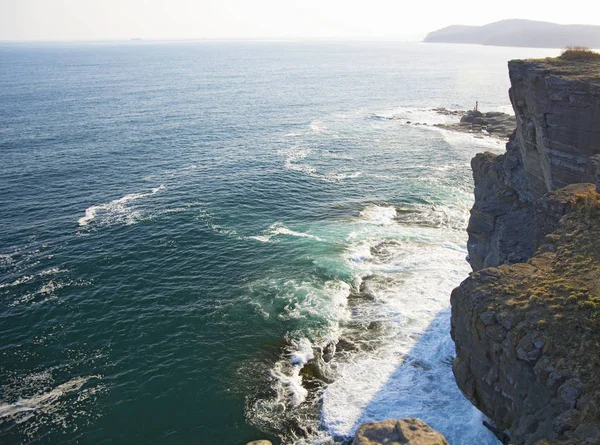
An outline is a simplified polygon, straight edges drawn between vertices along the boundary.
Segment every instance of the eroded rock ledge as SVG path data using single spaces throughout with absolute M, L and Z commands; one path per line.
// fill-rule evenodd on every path
M 472 162 L 475 185 L 475 201 L 468 228 L 470 262 L 475 272 L 452 293 L 452 333 L 457 353 L 453 368 L 459 388 L 481 411 L 507 432 L 513 444 L 555 443 L 559 444 L 600 443 L 600 245 L 600 198 L 598 192 L 598 162 L 600 158 L 600 64 L 547 59 L 542 61 L 514 61 L 509 63 L 511 85 L 510 95 L 517 118 L 517 129 L 507 145 L 507 152 L 500 156 L 487 153 L 477 155 Z

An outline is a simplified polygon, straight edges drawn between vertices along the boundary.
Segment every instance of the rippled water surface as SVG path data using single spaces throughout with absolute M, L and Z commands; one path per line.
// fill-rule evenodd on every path
M 436 107 L 468 109 L 478 100 L 484 109 L 509 110 L 507 59 L 551 55 L 553 51 L 450 45 L 392 43 L 208 42 L 170 43 L 125 42 L 89 44 L 0 44 L 0 442 L 48 444 L 241 444 L 260 437 L 287 443 L 329 443 L 349 437 L 362 421 L 417 415 L 444 433 L 452 444 L 495 444 L 477 413 L 455 387 L 451 372 L 453 345 L 449 336 L 449 291 L 467 275 L 465 227 L 472 196 L 469 160 L 477 151 L 503 151 L 501 141 L 438 130 L 430 124 L 455 120 L 430 110 Z

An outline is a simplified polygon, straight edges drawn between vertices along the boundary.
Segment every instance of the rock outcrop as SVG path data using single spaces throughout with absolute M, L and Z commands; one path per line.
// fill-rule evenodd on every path
M 419 419 L 411 418 L 397 420 L 388 420 L 363 424 L 356 433 L 355 438 L 351 445 L 448 445 L 448 443 L 442 434 L 434 430 L 428 425 Z
M 509 138 L 515 127 L 515 116 L 500 112 L 493 111 L 483 112 L 476 110 L 469 110 L 461 114 L 460 122 L 455 124 L 434 124 L 438 127 L 454 131 L 473 133 L 483 133 L 501 138 Z
M 540 61 L 514 61 L 509 63 L 511 85 L 510 95 L 517 119 L 517 129 L 511 137 L 505 154 L 499 156 L 489 153 L 478 154 L 472 161 L 475 189 L 475 202 L 469 223 L 469 260 L 475 272 L 452 293 L 452 335 L 458 352 L 452 367 L 456 380 L 464 395 L 499 427 L 507 432 L 513 444 L 567 444 L 600 443 L 600 246 L 596 245 L 600 234 L 600 202 L 598 174 L 600 155 L 600 64 L 547 59 Z
M 483 137 L 488 136 L 503 139 L 508 139 L 513 132 L 516 124 L 516 116 L 497 111 L 492 111 L 482 112 L 478 110 L 467 110 L 447 109 L 443 107 L 428 110 L 442 116 L 450 116 L 460 118 L 457 122 L 436 123 L 432 126 L 452 131 L 467 133 L 471 133 Z M 408 110 L 402 113 L 394 115 L 390 119 L 404 121 L 407 125 L 422 126 L 426 126 L 431 125 L 426 122 L 419 122 L 418 117 L 412 114 L 412 110 Z

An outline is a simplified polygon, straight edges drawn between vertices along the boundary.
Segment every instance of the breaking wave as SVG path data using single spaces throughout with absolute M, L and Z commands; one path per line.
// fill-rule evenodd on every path
M 289 301 L 279 311 L 262 305 L 261 311 L 287 319 L 327 317 L 326 329 L 289 333 L 281 352 L 270 371 L 272 396 L 260 398 L 251 404 L 247 414 L 251 422 L 272 433 L 284 431 L 283 443 L 324 444 L 352 436 L 361 423 L 389 418 L 413 416 L 420 417 L 442 432 L 452 444 L 467 445 L 474 443 L 497 444 L 496 439 L 481 423 L 480 415 L 462 395 L 454 382 L 451 367 L 453 344 L 449 337 L 449 318 L 448 299 L 452 289 L 468 274 L 468 265 L 464 260 L 466 252 L 462 231 L 468 214 L 466 206 L 453 206 L 420 204 L 398 206 L 368 204 L 355 217 L 337 229 L 347 232 L 342 241 L 345 246 L 340 257 L 353 277 L 345 281 L 333 282 L 321 288 L 312 283 L 292 281 L 272 285 L 277 287 L 277 298 Z M 278 223 L 271 227 L 263 242 L 290 230 Z M 294 234 L 306 238 L 306 232 Z M 470 424 L 468 430 L 460 426 Z
M 276 222 L 270 226 L 266 233 L 262 235 L 252 236 L 250 238 L 263 242 L 276 242 L 272 239 L 280 235 L 285 235 L 289 236 L 296 237 L 310 238 L 320 242 L 325 241 L 317 236 L 306 233 L 296 231 L 292 230 L 287 227 L 281 222 Z
M 152 196 L 165 188 L 165 184 L 158 187 L 154 188 L 148 193 L 140 193 L 128 194 L 120 198 L 104 204 L 94 205 L 87 208 L 84 216 L 78 219 L 79 226 L 86 226 L 95 221 L 98 225 L 109 225 L 114 223 L 131 224 L 139 220 L 141 216 L 141 211 L 131 208 L 131 202 Z

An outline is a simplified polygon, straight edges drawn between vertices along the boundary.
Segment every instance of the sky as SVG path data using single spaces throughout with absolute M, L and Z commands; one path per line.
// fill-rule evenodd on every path
M 600 2 L 592 0 L 571 0 L 567 3 L 554 0 L 504 0 L 494 3 L 457 0 L 198 0 L 0 0 L 0 40 L 104 40 L 137 38 L 152 39 L 201 39 L 205 38 L 226 39 L 297 38 L 418 40 L 428 32 L 453 24 L 481 25 L 503 19 L 516 18 L 548 21 L 566 24 L 600 24 Z

